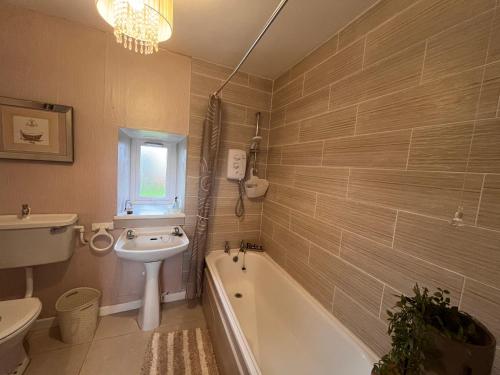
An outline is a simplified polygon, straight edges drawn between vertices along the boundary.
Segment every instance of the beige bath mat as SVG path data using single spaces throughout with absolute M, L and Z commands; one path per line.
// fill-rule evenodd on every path
M 192 329 L 166 333 L 154 332 L 147 348 L 141 375 L 218 375 L 217 367 L 210 339 L 208 333 L 205 329 L 196 328 Z

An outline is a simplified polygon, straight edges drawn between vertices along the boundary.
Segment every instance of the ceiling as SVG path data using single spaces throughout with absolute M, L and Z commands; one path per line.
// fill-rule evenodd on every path
M 176 52 L 229 66 L 235 66 L 261 30 L 266 21 L 280 0 L 174 0 L 174 33 L 171 39 L 161 44 L 163 48 Z M 290 0 L 247 61 L 241 70 L 269 78 L 275 78 L 286 70 L 344 26 L 359 14 L 376 2 L 376 0 Z M 48 14 L 61 17 L 104 30 L 110 30 L 109 26 L 101 19 L 95 8 L 95 0 L 7 0 L 7 2 Z

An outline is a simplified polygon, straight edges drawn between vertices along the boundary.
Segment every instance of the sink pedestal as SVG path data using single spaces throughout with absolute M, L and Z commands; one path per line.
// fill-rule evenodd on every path
M 146 271 L 146 276 L 143 299 L 142 300 L 142 305 L 139 312 L 138 319 L 138 326 L 144 331 L 152 330 L 158 327 L 160 322 L 160 305 L 159 282 L 159 272 L 162 262 L 163 261 L 158 261 L 154 262 L 150 262 L 144 263 Z

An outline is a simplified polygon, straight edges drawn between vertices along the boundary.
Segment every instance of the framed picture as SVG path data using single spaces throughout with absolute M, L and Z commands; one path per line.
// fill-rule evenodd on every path
M 23 100 L 4 97 L 0 97 L 0 158 L 63 162 L 74 162 L 73 141 L 73 127 L 72 118 L 73 111 L 72 107 L 67 106 Z

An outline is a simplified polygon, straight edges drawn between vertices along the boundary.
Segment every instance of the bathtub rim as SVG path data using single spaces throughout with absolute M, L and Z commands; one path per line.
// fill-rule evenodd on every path
M 243 347 L 241 351 L 247 368 L 251 374 L 261 375 L 261 372 L 252 350 L 242 330 L 228 296 L 225 290 L 215 263 L 217 259 L 230 256 L 222 250 L 213 250 L 205 258 L 207 267 L 219 295 L 221 303 L 226 312 L 230 327 L 236 338 Z M 247 253 L 248 256 L 265 258 L 277 272 L 286 278 L 313 307 L 317 312 L 321 314 L 332 324 L 357 344 L 365 356 L 371 363 L 375 363 L 379 361 L 380 357 L 343 324 L 333 313 L 328 310 L 318 301 L 297 281 L 266 253 Z M 238 252 L 238 249 L 232 249 L 230 254 L 234 251 Z

